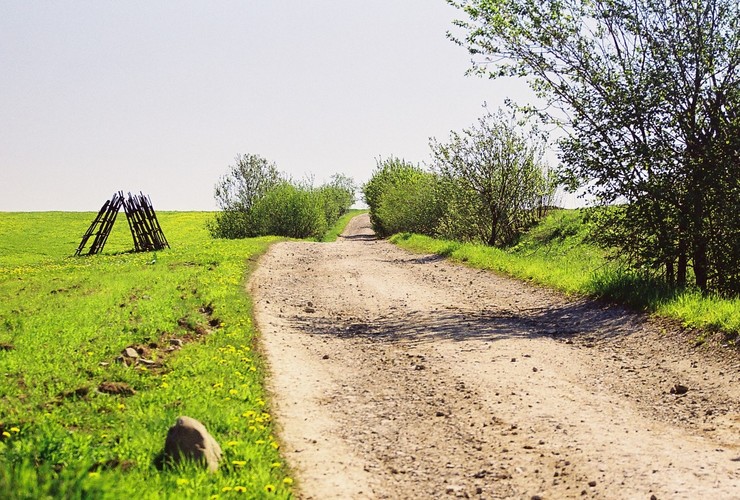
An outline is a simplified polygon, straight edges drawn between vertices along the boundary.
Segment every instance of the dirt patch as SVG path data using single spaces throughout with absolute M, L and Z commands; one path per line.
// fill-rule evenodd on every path
M 651 498 L 740 497 L 740 362 L 737 355 L 709 345 L 694 348 L 685 333 L 643 315 L 585 300 L 571 301 L 559 294 L 485 272 L 454 265 L 436 257 L 413 255 L 374 238 L 366 215 L 354 219 L 340 241 L 330 244 L 295 242 L 277 244 L 263 257 L 250 282 L 263 347 L 271 368 L 270 387 L 285 455 L 296 471 L 302 498 L 424 498 L 444 496 L 482 498 Z

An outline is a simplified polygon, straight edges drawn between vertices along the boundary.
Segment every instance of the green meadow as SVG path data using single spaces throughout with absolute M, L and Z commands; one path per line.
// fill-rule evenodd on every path
M 213 240 L 205 229 L 209 213 L 159 213 L 160 222 L 172 249 L 154 253 L 129 253 L 133 243 L 122 212 L 103 254 L 89 257 L 72 257 L 94 213 L 0 213 L 0 498 L 17 498 L 290 498 L 292 479 L 281 458 L 263 385 L 265 369 L 255 347 L 255 329 L 251 317 L 251 302 L 243 287 L 251 267 L 275 239 Z M 179 415 L 187 415 L 202 421 L 224 450 L 220 471 L 212 475 L 191 464 L 159 470 L 156 465 L 167 431 Z M 128 347 L 138 348 L 149 364 L 120 362 L 121 352 Z
M 420 253 L 434 253 L 477 268 L 491 270 L 520 279 L 553 288 L 572 295 L 593 297 L 616 302 L 679 321 L 683 326 L 700 329 L 697 340 L 702 341 L 707 332 L 720 331 L 728 342 L 736 341 L 740 332 L 740 299 L 704 296 L 699 291 L 668 289 L 657 280 L 631 275 L 621 269 L 618 260 L 607 259 L 606 252 L 592 243 L 589 238 L 589 229 L 581 210 L 556 210 L 522 236 L 516 245 L 501 249 L 479 244 L 462 243 L 406 233 L 394 235 L 391 241 L 408 250 Z

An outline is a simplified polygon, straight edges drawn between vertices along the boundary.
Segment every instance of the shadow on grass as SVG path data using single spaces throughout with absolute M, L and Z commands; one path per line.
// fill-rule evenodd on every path
M 656 310 L 660 305 L 675 299 L 686 290 L 670 286 L 663 281 L 654 277 L 640 275 L 616 269 L 618 270 L 605 270 L 593 276 L 586 286 L 587 294 L 597 298 L 613 301 L 627 306 L 634 309 L 652 312 Z

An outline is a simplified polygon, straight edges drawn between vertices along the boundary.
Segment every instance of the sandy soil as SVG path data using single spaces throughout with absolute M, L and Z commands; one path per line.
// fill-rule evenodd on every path
M 694 346 L 685 332 L 642 315 L 588 301 L 572 301 L 556 293 L 488 273 L 454 265 L 433 256 L 413 255 L 374 238 L 366 215 L 354 219 L 339 242 L 328 244 L 297 242 L 276 244 L 262 259 L 250 282 L 263 348 L 271 370 L 269 383 L 284 453 L 295 472 L 301 498 L 605 498 L 740 498 L 740 358 L 736 352 L 714 345 Z M 688 389 L 685 394 L 674 394 L 676 383 Z

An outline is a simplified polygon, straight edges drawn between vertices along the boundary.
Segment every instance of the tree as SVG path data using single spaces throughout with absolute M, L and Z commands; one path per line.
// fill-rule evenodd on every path
M 543 214 L 544 209 L 550 205 L 557 185 L 543 160 L 545 141 L 534 127 L 528 133 L 518 130 L 515 122 L 500 110 L 495 114 L 488 113 L 478 121 L 478 125 L 460 133 L 451 132 L 449 143 L 431 142 L 434 171 L 438 174 L 443 192 L 443 198 L 447 201 L 446 210 L 438 228 L 440 235 L 450 238 L 471 241 L 481 241 L 492 246 L 506 245 L 514 241 L 521 231 L 539 219 Z
M 238 238 L 250 237 L 258 235 L 257 224 L 250 220 L 252 208 L 267 192 L 276 187 L 284 181 L 276 166 L 260 156 L 253 154 L 236 155 L 235 165 L 229 167 L 228 173 L 221 177 L 215 187 L 215 197 L 218 205 L 222 211 L 217 213 L 214 222 L 208 226 L 213 237 Z
M 525 76 L 546 106 L 529 110 L 562 127 L 568 135 L 560 142 L 564 176 L 572 187 L 582 185 L 606 207 L 596 219 L 602 241 L 619 249 L 632 267 L 645 272 L 662 273 L 666 280 L 684 287 L 690 270 L 699 289 L 739 293 L 737 271 L 727 263 L 740 259 L 740 222 L 726 215 L 738 206 L 738 117 L 740 113 L 740 4 L 735 0 L 449 0 L 469 16 L 469 20 L 455 23 L 466 32 L 463 39 L 451 37 L 476 57 L 485 58 L 474 63 L 472 72 L 492 76 Z

